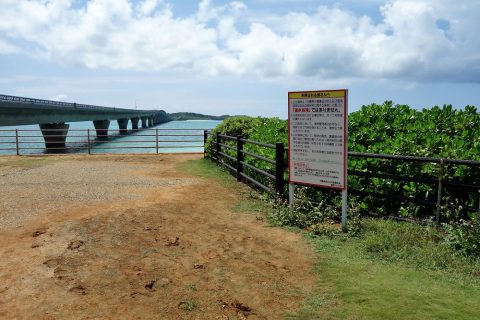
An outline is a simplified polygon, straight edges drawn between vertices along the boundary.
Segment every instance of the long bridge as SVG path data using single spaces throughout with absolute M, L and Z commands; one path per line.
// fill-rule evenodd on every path
M 161 123 L 168 122 L 169 118 L 165 111 L 161 110 L 138 110 L 107 107 L 38 99 L 4 95 L 0 95 L 0 126 L 30 125 L 34 124 L 38 124 L 43 135 L 47 149 L 58 149 L 65 148 L 65 143 L 68 132 L 69 126 L 68 122 L 92 121 L 95 128 L 98 139 L 104 139 L 108 137 L 108 129 L 111 121 L 116 120 L 119 128 L 120 134 L 128 134 L 127 126 L 130 120 L 133 130 L 138 130 L 140 121 L 142 128 L 147 128 Z

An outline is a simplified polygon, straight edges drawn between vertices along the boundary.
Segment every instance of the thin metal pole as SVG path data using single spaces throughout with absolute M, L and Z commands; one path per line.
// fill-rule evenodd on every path
M 87 145 L 88 153 L 90 156 L 91 152 L 90 137 L 90 129 L 87 129 Z
M 156 154 L 160 153 L 159 152 L 159 131 L 157 127 L 156 132 Z
M 16 138 L 16 154 L 17 156 L 20 155 L 19 148 L 19 140 L 18 129 L 15 130 Z
M 345 126 L 344 130 L 345 134 L 344 140 L 345 146 L 345 163 L 344 167 L 345 173 L 344 171 L 345 183 L 344 190 L 342 190 L 342 212 L 341 221 L 342 231 L 346 232 L 347 230 L 347 226 L 348 192 L 348 113 L 346 109 L 345 111 Z M 347 99 L 346 96 L 345 99 Z M 347 108 L 348 110 L 348 105 Z
M 289 205 L 291 206 L 295 205 L 294 204 L 295 197 L 294 199 L 295 186 L 294 184 L 290 184 L 288 185 L 289 195 Z
M 444 176 L 444 161 L 442 158 L 440 161 L 439 175 L 438 178 L 438 189 L 437 193 L 436 212 L 436 226 L 439 227 L 440 225 L 440 217 L 441 205 L 442 191 Z
M 348 195 L 347 189 L 346 187 L 343 191 L 342 189 L 342 215 L 341 219 L 342 231 L 347 231 L 347 207 L 348 201 L 347 203 Z

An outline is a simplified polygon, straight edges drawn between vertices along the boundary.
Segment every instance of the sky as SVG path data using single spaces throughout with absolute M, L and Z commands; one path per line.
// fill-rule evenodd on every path
M 48 99 L 123 108 L 162 109 L 168 112 L 195 112 L 215 115 L 238 114 L 287 118 L 288 91 L 349 89 L 349 112 L 356 111 L 363 105 L 391 100 L 398 104 L 406 104 L 418 109 L 446 104 L 459 108 L 469 105 L 480 106 L 480 0 L 343 0 L 248 0 L 240 1 L 206 0 L 199 1 L 143 0 L 0 0 L 0 94 Z

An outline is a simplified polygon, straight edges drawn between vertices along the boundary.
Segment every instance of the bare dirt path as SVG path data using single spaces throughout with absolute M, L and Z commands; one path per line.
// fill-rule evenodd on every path
M 315 277 L 311 271 L 314 258 L 313 252 L 298 235 L 268 226 L 251 214 L 233 212 L 232 208 L 239 196 L 215 181 L 187 175 L 176 170 L 175 165 L 180 162 L 199 158 L 199 155 L 127 156 L 57 156 L 38 158 L 1 157 L 0 165 L 0 318 L 7 319 L 280 319 L 289 311 L 294 311 L 313 285 Z

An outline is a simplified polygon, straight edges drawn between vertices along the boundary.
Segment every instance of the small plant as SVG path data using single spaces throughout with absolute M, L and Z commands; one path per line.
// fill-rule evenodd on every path
M 363 232 L 364 230 L 364 226 L 362 218 L 361 218 L 359 206 L 357 202 L 354 198 L 351 199 L 353 200 L 349 202 L 348 210 L 347 231 L 349 236 L 356 237 L 360 236 Z
M 198 305 L 194 302 L 188 301 L 183 301 L 178 304 L 178 306 L 179 308 L 184 311 L 188 311 L 190 312 L 195 310 L 198 309 Z
M 193 283 L 189 284 L 188 284 L 184 287 L 188 290 L 195 291 L 197 291 L 197 284 Z
M 461 219 L 459 223 L 453 224 L 443 224 L 446 234 L 444 241 L 445 243 L 455 249 L 467 256 L 480 257 L 480 214 L 476 213 L 471 216 L 470 220 Z

